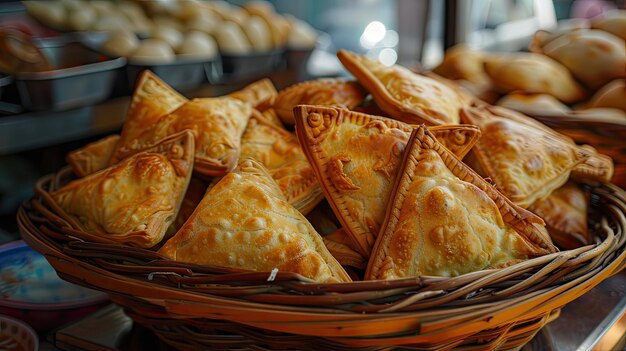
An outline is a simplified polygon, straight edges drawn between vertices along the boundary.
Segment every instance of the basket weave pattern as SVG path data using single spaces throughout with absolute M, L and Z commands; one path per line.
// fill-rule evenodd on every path
M 24 240 L 45 256 L 63 279 L 109 293 L 114 301 L 123 306 L 136 321 L 149 327 L 164 341 L 181 350 L 216 349 L 230 350 L 253 349 L 259 350 L 348 349 L 378 350 L 401 345 L 415 349 L 452 349 L 473 350 L 518 349 L 530 340 L 541 327 L 558 316 L 559 308 L 581 295 L 624 267 L 626 234 L 626 192 L 610 183 L 586 189 L 593 195 L 590 217 L 595 244 L 569 251 L 563 251 L 526 261 L 506 268 L 480 271 L 452 278 L 440 277 L 420 277 L 387 281 L 368 281 L 334 284 L 315 283 L 295 274 L 278 272 L 272 281 L 269 273 L 249 272 L 226 268 L 194 265 L 172 261 L 153 251 L 107 243 L 96 243 L 74 237 L 64 221 L 49 209 L 49 193 L 68 181 L 68 171 L 42 178 L 37 184 L 35 198 L 20 208 L 17 219 Z

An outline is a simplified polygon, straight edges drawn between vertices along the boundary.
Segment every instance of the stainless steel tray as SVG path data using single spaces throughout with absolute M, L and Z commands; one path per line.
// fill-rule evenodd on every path
M 22 104 L 27 110 L 63 110 L 90 105 L 106 100 L 110 95 L 117 69 L 121 68 L 127 61 L 123 58 L 114 58 L 108 57 L 88 48 L 80 43 L 66 38 L 40 40 L 36 42 L 55 70 L 40 72 L 27 72 L 15 74 L 14 78 L 19 92 Z
M 217 83 L 221 77 L 222 69 L 220 58 L 210 60 L 202 60 L 178 59 L 174 62 L 165 64 L 139 64 L 129 61 L 126 70 L 127 85 L 130 93 L 134 89 L 135 83 L 141 72 L 147 69 L 150 70 L 162 79 L 173 88 L 178 91 L 188 91 L 197 88 L 207 81 L 210 83 Z
M 226 83 L 243 81 L 261 77 L 267 75 L 278 67 L 283 63 L 283 57 L 284 50 L 280 49 L 264 53 L 259 53 L 247 55 L 221 55 L 223 73 L 221 82 Z

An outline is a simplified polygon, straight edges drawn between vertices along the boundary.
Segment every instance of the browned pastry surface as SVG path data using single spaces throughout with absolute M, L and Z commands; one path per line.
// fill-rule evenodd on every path
M 557 61 L 541 54 L 516 52 L 516 53 L 489 55 L 485 60 L 485 70 L 498 90 L 503 93 L 508 93 L 514 91 L 520 91 L 526 93 L 543 94 L 549 94 L 566 103 L 573 103 L 585 98 L 585 91 L 573 78 L 569 71 Z
M 173 111 L 184 104 L 188 100 L 177 92 L 149 70 L 147 70 L 142 73 L 137 82 L 122 130 L 120 139 L 117 150 L 113 154 L 109 164 L 115 164 L 123 158 L 125 153 L 121 148 L 132 149 L 142 148 L 138 144 L 137 138 L 147 129 L 152 127 L 163 116 Z
M 105 168 L 109 165 L 109 161 L 112 155 L 115 150 L 120 137 L 119 135 L 111 135 L 97 141 L 90 143 L 85 146 L 71 152 L 67 155 L 66 159 L 68 163 L 72 168 L 73 172 L 78 176 L 83 177 Z
M 555 191 L 548 197 L 534 203 L 529 209 L 543 219 L 554 243 L 561 248 L 567 250 L 574 249 L 589 244 L 588 215 L 589 198 L 588 194 L 572 182 L 568 182 L 563 186 Z
M 293 108 L 297 105 L 337 105 L 344 106 L 350 110 L 363 103 L 367 93 L 363 89 L 357 82 L 344 79 L 330 78 L 316 79 L 295 84 L 280 91 L 274 103 L 273 107 L 280 118 L 286 125 L 294 125 Z
M 350 237 L 342 227 L 336 231 L 323 237 L 324 243 L 330 252 L 342 266 L 350 266 L 361 269 L 366 269 L 367 262 L 364 257 L 355 250 L 355 246 Z
M 247 159 L 240 162 L 237 168 L 232 172 L 227 174 L 209 190 L 201 202 L 181 230 L 160 249 L 160 253 L 175 260 L 191 263 L 231 267 L 257 271 L 271 271 L 276 268 L 280 271 L 297 273 L 314 280 L 324 282 L 346 282 L 351 280 L 341 266 L 325 247 L 322 239 L 302 214 L 287 202 L 275 182 L 260 163 Z
M 414 130 L 407 145 L 401 167 L 394 185 L 393 195 L 388 205 L 387 214 L 368 265 L 365 279 L 391 279 L 425 275 L 454 276 L 477 270 L 502 266 L 555 251 L 541 219 L 529 212 L 514 205 L 493 187 L 439 144 L 436 138 L 422 125 Z
M 264 164 L 280 188 L 289 203 L 298 209 L 301 213 L 306 214 L 324 198 L 316 178 L 314 172 L 306 158 L 295 135 L 282 128 L 277 127 L 267 121 L 262 117 L 256 116 L 251 119 L 242 137 L 241 144 L 241 158 L 252 158 Z
M 515 203 L 520 206 L 527 207 L 537 200 L 545 197 L 565 183 L 569 177 L 572 168 L 584 161 L 588 156 L 583 150 L 577 147 L 571 139 L 552 130 L 546 126 L 521 114 L 503 108 L 487 106 L 489 107 L 473 107 L 462 110 L 462 118 L 464 122 L 479 126 L 482 132 L 482 136 L 474 148 L 477 158 L 487 176 L 494 180 L 497 187 Z
M 396 65 L 388 67 L 379 62 L 345 50 L 340 50 L 337 55 L 342 63 L 372 95 L 378 106 L 391 117 L 408 123 L 419 124 L 424 123 L 428 125 L 459 124 L 459 110 L 469 104 L 468 96 L 435 79 L 414 73 L 404 67 Z
M 162 117 L 140 135 L 132 146 L 125 146 L 120 149 L 119 155 L 128 155 L 133 154 L 138 146 L 149 144 L 163 137 L 188 129 L 192 131 L 195 137 L 196 147 L 194 170 L 202 174 L 210 176 L 221 176 L 235 167 L 240 153 L 240 141 L 252 112 L 250 105 L 230 97 L 220 97 L 218 98 L 196 98 L 186 103 L 174 111 Z
M 296 132 L 305 153 L 315 172 L 326 197 L 344 228 L 359 247 L 355 248 L 367 259 L 380 229 L 396 172 L 407 140 L 413 127 L 396 120 L 349 111 L 343 108 L 315 106 L 299 106 L 294 109 L 296 120 Z M 464 147 L 475 141 L 478 134 L 475 127 L 467 127 L 465 135 L 464 126 L 451 126 L 452 131 L 443 127 L 437 128 L 437 133 L 451 140 L 445 144 L 464 153 L 468 148 Z
M 270 79 L 264 78 L 248 85 L 240 90 L 230 93 L 228 96 L 247 103 L 254 107 L 259 107 L 276 97 L 277 91 Z
M 583 145 L 579 147 L 590 156 L 589 157 L 573 168 L 570 175 L 571 179 L 578 181 L 594 182 L 601 183 L 609 183 L 613 177 L 614 171 L 614 166 L 612 158 L 606 155 L 599 153 L 596 149 L 589 145 Z
M 126 159 L 115 165 L 69 183 L 50 195 L 58 207 L 54 209 L 72 225 L 73 229 L 87 233 L 91 239 L 98 241 L 115 241 L 125 244 L 149 248 L 159 243 L 177 214 L 192 172 L 194 148 L 193 136 L 189 132 L 185 131 L 162 140 L 157 144 Z

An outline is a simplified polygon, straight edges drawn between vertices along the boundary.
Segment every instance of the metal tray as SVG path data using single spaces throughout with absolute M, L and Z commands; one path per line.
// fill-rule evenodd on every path
M 247 55 L 221 55 L 222 63 L 223 73 L 221 82 L 226 83 L 248 80 L 267 75 L 280 66 L 283 62 L 283 48 L 265 53 L 259 53 Z
M 80 43 L 66 38 L 40 40 L 36 42 L 55 70 L 40 72 L 29 72 L 19 73 L 14 76 L 23 107 L 30 110 L 63 110 L 90 105 L 106 100 L 110 95 L 117 69 L 121 68 L 127 61 L 123 58 L 114 58 L 108 57 L 88 48 Z
M 13 82 L 13 78 L 11 76 L 3 75 L 5 74 L 0 74 L 0 99 L 2 96 L 3 88 Z
M 126 68 L 127 85 L 129 92 L 133 91 L 136 81 L 141 72 L 147 69 L 153 72 L 173 88 L 178 91 L 188 91 L 197 88 L 207 81 L 211 83 L 215 83 L 219 81 L 221 74 L 221 63 L 219 58 L 212 60 L 200 60 L 178 59 L 174 62 L 165 64 L 140 64 L 130 61 Z

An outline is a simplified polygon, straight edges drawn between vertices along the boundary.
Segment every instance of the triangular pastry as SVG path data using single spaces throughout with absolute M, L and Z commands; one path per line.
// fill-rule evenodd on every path
M 570 176 L 571 179 L 576 181 L 608 183 L 612 180 L 614 172 L 614 166 L 612 158 L 607 155 L 599 153 L 596 149 L 589 145 L 583 145 L 578 147 L 590 156 L 572 169 Z
M 218 98 L 196 98 L 186 103 L 174 111 L 162 117 L 151 127 L 147 129 L 138 137 L 133 145 L 122 147 L 119 154 L 123 156 L 132 155 L 137 147 L 148 144 L 167 136 L 188 129 L 192 131 L 195 137 L 196 150 L 194 170 L 201 174 L 212 176 L 221 176 L 235 167 L 240 154 L 240 139 L 245 129 L 252 112 L 251 105 L 229 97 L 220 97 Z
M 262 111 L 259 111 L 262 115 L 264 119 L 277 127 L 285 129 L 284 128 L 284 126 L 281 120 L 278 116 L 276 112 L 273 108 L 268 108 Z
M 504 266 L 555 251 L 541 219 L 529 212 L 512 204 L 509 200 L 439 144 L 426 127 L 422 126 L 413 131 L 405 151 L 401 169 L 394 184 L 393 196 L 389 203 L 385 219 L 366 271 L 365 279 L 393 279 L 417 276 L 454 276 L 483 269 Z
M 192 172 L 194 148 L 194 140 L 190 132 L 185 131 L 167 138 L 155 145 L 128 158 L 108 168 L 71 182 L 50 194 L 52 209 L 70 224 L 75 235 L 87 237 L 91 240 L 108 242 L 113 241 L 125 244 L 147 248 L 154 246 L 161 241 L 169 226 L 174 220 L 179 209 Z
M 160 249 L 160 253 L 175 260 L 189 263 L 221 266 L 268 272 L 276 268 L 282 272 L 294 272 L 319 282 L 347 282 L 352 280 L 327 250 L 320 236 L 302 214 L 286 202 L 279 188 L 261 164 L 251 159 L 247 159 L 240 162 L 234 171 L 225 175 L 220 181 L 209 190 L 194 212 L 178 233 Z
M 354 244 L 344 229 L 341 228 L 336 231 L 323 237 L 323 241 L 330 252 L 342 266 L 349 266 L 361 269 L 365 269 L 367 262 L 363 256 L 354 249 Z
M 188 101 L 185 97 L 181 95 L 149 70 L 145 70 L 138 79 L 121 133 L 121 138 L 118 144 L 118 148 L 124 146 L 137 149 L 142 147 L 135 145 L 135 141 L 145 130 L 153 125 L 163 116 L 173 111 Z M 116 150 L 112 156 L 109 164 L 114 164 L 123 158 Z
M 391 119 L 359 113 L 336 107 L 308 106 L 298 106 L 294 109 L 297 136 L 304 151 L 315 172 L 326 197 L 343 227 L 358 246 L 356 249 L 367 258 L 378 234 L 392 188 L 394 178 L 401 159 L 403 150 L 412 129 L 410 125 Z M 475 139 L 478 132 L 475 127 L 451 126 L 458 132 L 452 132 L 442 127 L 436 130 L 444 137 L 450 137 L 449 147 L 465 153 Z M 464 134 L 464 129 L 470 133 Z
M 247 103 L 256 108 L 265 104 L 276 97 L 277 91 L 270 79 L 265 78 L 252 83 L 237 91 L 230 93 L 228 96 Z
M 333 78 L 323 78 L 303 82 L 292 85 L 280 91 L 275 100 L 273 107 L 280 118 L 286 125 L 294 125 L 293 108 L 297 105 L 335 105 L 344 106 L 350 110 L 363 103 L 367 94 L 357 82 L 345 79 Z
M 459 110 L 470 103 L 468 96 L 442 82 L 413 72 L 408 69 L 398 65 L 388 67 L 377 61 L 345 50 L 341 50 L 336 54 L 346 69 L 356 77 L 359 81 L 372 95 L 378 106 L 391 117 L 408 123 L 419 124 L 424 123 L 428 125 L 459 124 Z
M 120 137 L 119 135 L 111 135 L 104 138 L 88 144 L 81 148 L 68 153 L 66 159 L 73 171 L 77 176 L 82 177 L 93 173 L 105 168 L 109 165 L 109 161 L 112 155 L 115 150 Z
M 464 122 L 479 126 L 483 135 L 473 149 L 482 168 L 504 194 L 520 207 L 527 207 L 537 200 L 547 196 L 566 182 L 572 169 L 589 156 L 569 138 L 550 129 L 546 126 L 521 114 L 499 107 L 487 106 L 489 107 L 473 107 L 462 110 L 462 118 Z
M 298 209 L 301 213 L 306 214 L 323 199 L 323 195 L 314 173 L 301 148 L 296 136 L 284 129 L 276 127 L 257 115 L 251 119 L 242 137 L 241 144 L 241 158 L 252 158 L 264 164 L 270 174 L 277 183 L 289 203 Z
M 581 189 L 574 182 L 569 182 L 553 192 L 549 197 L 536 202 L 528 209 L 543 219 L 554 243 L 561 248 L 569 250 L 590 244 L 590 240 L 588 228 L 588 218 L 589 194 Z

